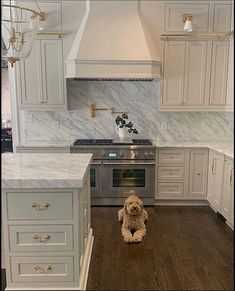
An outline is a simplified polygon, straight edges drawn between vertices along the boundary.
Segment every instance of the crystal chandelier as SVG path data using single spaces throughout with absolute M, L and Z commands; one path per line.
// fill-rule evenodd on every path
M 44 17 L 44 13 L 42 12 L 37 4 L 36 0 L 34 0 L 37 10 L 34 10 L 26 7 L 20 6 L 16 1 L 11 0 L 7 1 L 3 1 L 1 4 L 1 19 L 2 53 L 2 59 L 10 63 L 12 68 L 15 62 L 28 57 L 31 51 L 35 37 L 39 21 Z

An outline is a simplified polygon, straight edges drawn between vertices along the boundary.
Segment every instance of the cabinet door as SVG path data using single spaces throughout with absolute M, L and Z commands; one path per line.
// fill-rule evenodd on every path
M 223 181 L 224 160 L 224 156 L 211 151 L 210 151 L 209 155 L 208 174 L 208 182 L 207 195 L 207 199 L 212 206 L 216 211 L 221 212 L 222 191 Z
M 194 196 L 198 197 L 199 196 L 203 197 L 206 196 L 207 184 L 207 175 L 208 155 L 208 151 L 203 149 L 192 149 L 194 150 L 190 150 L 190 163 L 189 168 L 190 166 L 189 175 L 189 196 Z
M 184 87 L 184 105 L 203 105 L 205 98 L 206 71 L 207 59 L 207 41 L 187 41 L 186 44 L 185 70 Z
M 234 196 L 233 189 L 233 161 L 229 159 L 225 159 L 224 168 L 224 182 L 223 189 L 222 208 L 222 214 L 227 220 L 230 225 L 233 225 L 233 221 L 234 217 L 233 212 L 233 194 Z
M 214 32 L 221 32 L 230 31 L 231 27 L 231 15 L 232 9 L 233 9 L 231 4 L 217 4 L 217 2 L 214 6 Z
M 164 79 L 163 96 L 162 105 L 180 105 L 183 101 L 183 88 L 184 70 L 185 48 L 185 41 L 165 41 L 164 64 Z
M 42 103 L 42 84 L 41 63 L 40 40 L 35 40 L 30 54 L 29 57 L 24 60 L 20 61 L 20 77 L 21 83 L 20 81 L 21 91 L 21 106 L 28 105 L 37 105 L 41 103 Z
M 229 46 L 229 41 L 217 40 L 219 41 L 212 41 L 212 54 L 211 75 L 210 88 L 209 105 L 225 105 L 226 103 L 226 96 L 227 82 L 228 68 Z
M 65 105 L 64 90 L 63 66 L 62 44 L 62 40 L 41 40 L 42 62 L 43 87 L 43 96 L 44 104 L 49 105 Z
M 226 95 L 227 93 L 226 100 L 226 105 L 228 110 L 233 111 L 234 103 L 234 39 L 232 38 L 228 41 L 230 41 L 229 56 L 228 73 L 227 86 L 227 90 Z

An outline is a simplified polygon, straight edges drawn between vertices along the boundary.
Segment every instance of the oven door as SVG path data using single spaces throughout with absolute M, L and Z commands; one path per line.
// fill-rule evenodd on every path
M 102 162 L 100 161 L 95 161 L 93 160 L 91 165 L 90 172 L 90 183 L 91 197 L 95 197 L 94 198 L 98 197 L 102 197 Z
M 127 197 L 131 194 L 135 194 L 141 197 L 147 197 L 154 198 L 155 180 L 155 161 L 147 161 L 107 161 L 103 162 L 103 197 L 111 197 L 113 198 L 120 197 L 118 198 Z

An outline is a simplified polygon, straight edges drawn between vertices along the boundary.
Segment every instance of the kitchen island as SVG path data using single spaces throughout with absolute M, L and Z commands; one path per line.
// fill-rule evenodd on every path
M 7 278 L 7 285 L 6 290 L 84 290 L 86 285 L 93 242 L 93 236 L 90 221 L 90 165 L 92 158 L 92 154 L 42 154 L 2 154 L 2 217 L 4 237 L 6 274 Z

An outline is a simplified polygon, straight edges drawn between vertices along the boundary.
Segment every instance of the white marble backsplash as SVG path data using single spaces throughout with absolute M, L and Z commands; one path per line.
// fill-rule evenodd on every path
M 139 131 L 139 135 L 131 135 L 135 138 L 148 138 L 163 141 L 176 141 L 180 142 L 189 141 L 233 141 L 233 113 L 213 112 L 158 112 L 158 106 L 160 95 L 160 81 L 94 81 L 82 80 L 84 81 L 67 80 L 68 110 L 67 112 L 56 111 L 50 112 L 35 111 L 30 113 L 33 117 L 34 122 L 30 123 L 24 122 L 25 140 L 55 140 L 72 141 L 76 138 L 116 138 L 117 134 L 115 130 L 115 117 L 108 111 L 97 111 L 96 117 L 92 118 L 89 109 L 90 104 L 95 103 L 98 108 L 108 108 L 113 107 L 117 111 L 129 111 L 129 119 Z M 58 120 L 59 128 L 52 124 Z M 167 129 L 163 129 L 165 125 L 164 122 L 167 122 Z

